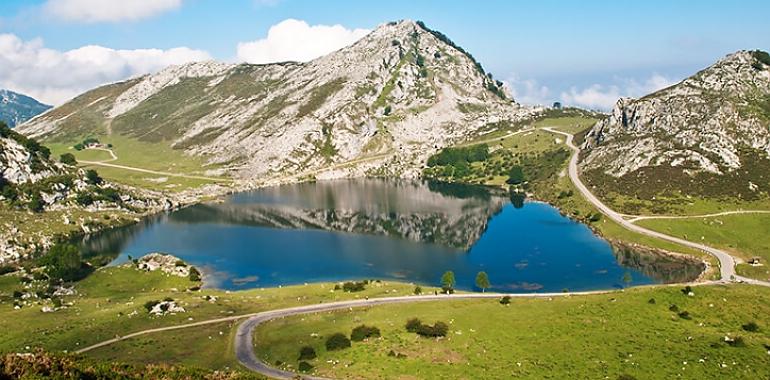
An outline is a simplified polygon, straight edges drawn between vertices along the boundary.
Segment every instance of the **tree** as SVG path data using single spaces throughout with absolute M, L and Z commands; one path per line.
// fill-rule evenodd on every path
M 71 244 L 60 244 L 52 247 L 46 255 L 41 259 L 40 264 L 46 267 L 46 272 L 50 278 L 56 280 L 60 279 L 64 281 L 75 281 L 84 277 L 88 273 L 84 268 L 80 253 L 77 247 Z
M 71 153 L 65 153 L 61 155 L 60 156 L 60 162 L 64 164 L 73 166 L 77 165 L 77 162 L 75 156 Z
M 86 181 L 91 184 L 96 185 L 102 183 L 102 179 L 95 170 L 91 169 L 87 169 L 85 173 Z
M 36 213 L 42 212 L 44 208 L 45 203 L 40 193 L 38 192 L 34 192 L 31 196 L 28 206 L 30 210 Z
M 523 183 L 525 180 L 525 178 L 522 167 L 518 165 L 515 165 L 510 169 L 509 173 L 509 177 L 507 181 L 508 184 L 517 185 Z
M 452 292 L 455 284 L 455 276 L 453 272 L 451 271 L 447 271 L 442 275 L 441 280 L 442 289 L 443 289 L 445 293 L 449 293 Z
M 480 272 L 479 271 L 476 277 L 475 282 L 475 283 L 477 287 L 482 289 L 482 292 L 485 292 L 485 289 L 491 287 L 487 273 L 483 271 Z
M 417 318 L 412 318 L 408 320 L 407 321 L 405 326 L 406 330 L 406 331 L 414 333 L 417 332 L 417 331 L 422 324 L 421 320 Z
M 418 285 L 416 286 L 415 287 L 413 292 L 415 295 L 419 295 L 423 293 L 422 287 Z
M 196 268 L 191 266 L 189 272 L 189 280 L 193 282 L 200 282 L 201 280 L 201 275 L 200 271 Z
M 303 346 L 300 350 L 300 352 L 298 360 L 311 360 L 316 358 L 317 356 L 316 352 L 313 347 L 307 346 Z
M 325 344 L 327 351 L 341 350 L 342 349 L 351 347 L 351 342 L 345 334 L 341 333 L 335 333 L 326 340 Z
M 350 340 L 359 342 L 372 337 L 380 337 L 381 335 L 379 328 L 373 326 L 359 325 L 352 330 Z
M 514 208 L 519 209 L 523 208 L 526 198 L 526 193 L 518 191 L 511 191 L 510 196 L 511 202 L 514 207 Z

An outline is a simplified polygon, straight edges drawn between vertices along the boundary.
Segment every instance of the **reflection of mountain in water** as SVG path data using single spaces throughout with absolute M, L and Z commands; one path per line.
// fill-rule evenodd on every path
M 664 253 L 640 248 L 632 249 L 616 246 L 612 248 L 618 263 L 622 266 L 634 269 L 658 281 L 666 283 L 677 283 L 690 282 L 696 280 L 705 269 L 705 265 L 696 259 L 689 257 L 679 256 L 675 257 Z
M 489 190 L 479 187 L 452 185 L 433 185 L 417 182 L 394 182 L 375 180 L 322 182 L 311 184 L 299 184 L 235 195 L 230 202 L 194 206 L 171 214 L 169 221 L 179 223 L 221 223 L 279 228 L 327 230 L 397 237 L 419 242 L 434 243 L 464 249 L 470 248 L 480 237 L 486 229 L 490 218 L 502 209 L 508 199 L 490 195 Z

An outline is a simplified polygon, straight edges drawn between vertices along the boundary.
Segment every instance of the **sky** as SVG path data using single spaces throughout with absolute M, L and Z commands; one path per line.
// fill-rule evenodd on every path
M 518 102 L 549 105 L 554 102 L 608 111 L 620 96 L 638 97 L 675 83 L 730 53 L 742 49 L 770 50 L 770 29 L 767 25 L 770 1 L 657 0 L 627 1 L 409 0 L 369 1 L 343 0 L 1 0 L 0 5 L 0 87 L 21 92 L 56 106 L 93 87 L 160 70 L 169 65 L 211 59 L 229 62 L 264 63 L 289 60 L 306 61 L 350 44 L 384 22 L 403 19 L 421 20 L 445 34 L 476 57 L 485 68 L 507 84 Z

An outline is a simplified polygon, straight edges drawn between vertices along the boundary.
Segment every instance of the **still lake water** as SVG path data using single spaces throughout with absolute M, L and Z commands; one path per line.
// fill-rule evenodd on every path
M 197 205 L 147 219 L 136 225 L 110 230 L 84 238 L 80 243 L 85 252 L 110 252 L 116 255 L 115 264 L 153 252 L 168 252 L 202 269 L 206 286 L 227 289 L 237 289 L 353 279 L 391 279 L 437 286 L 443 271 L 454 270 L 458 289 L 473 290 L 476 272 L 487 271 L 494 291 L 519 292 L 604 289 L 672 280 L 647 267 L 623 267 L 617 261 L 640 262 L 616 258 L 611 245 L 596 236 L 584 225 L 571 221 L 549 205 L 531 202 L 513 204 L 509 198 L 484 188 L 423 182 L 372 180 L 367 179 L 295 184 L 235 194 L 218 203 Z

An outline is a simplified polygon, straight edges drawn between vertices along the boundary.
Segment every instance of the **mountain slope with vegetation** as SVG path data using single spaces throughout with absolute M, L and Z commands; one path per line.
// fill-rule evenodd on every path
M 0 89 L 0 121 L 4 122 L 11 128 L 28 120 L 52 108 L 51 106 L 39 102 L 33 98 L 4 89 Z
M 56 162 L 51 156 L 50 150 L 35 140 L 21 135 L 0 122 L 0 213 L 2 220 L 0 227 L 0 265 L 15 263 L 26 256 L 43 251 L 60 239 L 74 232 L 89 232 L 105 225 L 122 224 L 149 210 L 161 209 L 171 206 L 164 201 L 137 195 L 103 180 L 96 171 L 79 169 L 75 166 L 77 162 L 71 154 L 62 154 Z
M 591 184 L 603 189 L 602 194 L 614 193 L 646 200 L 668 197 L 698 196 L 708 198 L 726 197 L 741 200 L 766 199 L 770 190 L 770 90 L 770 55 L 762 51 L 740 51 L 727 56 L 711 66 L 675 85 L 638 99 L 620 99 L 609 117 L 597 123 L 586 137 L 581 163 L 583 171 Z
M 100 137 L 118 134 L 141 142 L 162 143 L 188 155 L 199 156 L 222 172 L 248 179 L 302 173 L 355 160 L 357 164 L 329 175 L 334 176 L 377 174 L 417 177 L 426 158 L 439 148 L 463 141 L 515 122 L 533 111 L 514 103 L 501 82 L 493 79 L 472 56 L 439 32 L 428 29 L 422 22 L 402 21 L 382 25 L 353 45 L 306 63 L 289 62 L 263 65 L 202 62 L 168 68 L 157 73 L 94 89 L 22 126 L 23 133 L 55 143 L 74 143 L 90 136 Z

